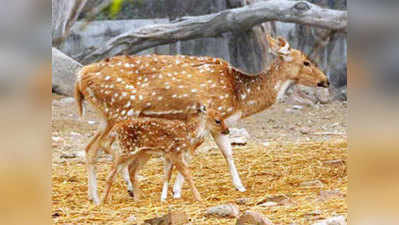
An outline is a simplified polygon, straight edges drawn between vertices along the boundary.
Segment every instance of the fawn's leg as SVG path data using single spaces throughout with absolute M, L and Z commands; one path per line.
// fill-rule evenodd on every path
M 193 181 L 191 171 L 189 167 L 187 165 L 183 160 L 183 156 L 181 153 L 176 156 L 170 157 L 170 158 L 177 169 L 184 177 L 188 182 L 195 199 L 198 201 L 200 201 L 202 200 L 200 194 L 196 188 Z
M 182 187 L 184 183 L 184 179 L 183 175 L 179 172 L 177 174 L 173 188 L 173 198 L 177 199 L 181 198 L 181 195 Z M 184 159 L 187 164 L 190 164 L 191 158 L 189 155 L 185 154 L 184 155 Z
M 245 192 L 246 190 L 244 186 L 243 186 L 238 172 L 235 165 L 233 158 L 232 152 L 232 148 L 230 143 L 230 139 L 228 135 L 224 135 L 219 133 L 220 134 L 212 134 L 213 137 L 217 145 L 222 152 L 223 155 L 229 167 L 232 178 L 233 183 L 236 189 L 240 191 L 241 192 Z
M 167 198 L 168 190 L 168 186 L 170 178 L 171 178 L 172 170 L 173 165 L 171 161 L 165 157 L 164 166 L 164 180 L 161 197 L 161 201 L 165 201 Z
M 104 195 L 102 199 L 102 203 L 106 203 L 110 190 L 112 186 L 112 184 L 115 178 L 116 173 L 120 170 L 123 165 L 118 165 L 118 163 L 117 163 L 113 165 L 111 170 L 108 176 L 107 175 L 106 184 Z
M 139 200 L 141 195 L 141 191 L 138 187 L 137 176 L 139 170 L 144 166 L 146 162 L 150 159 L 151 155 L 147 154 L 143 151 L 136 153 L 136 157 L 130 164 L 129 172 L 130 174 L 130 179 L 133 186 L 133 197 L 135 201 L 138 201 Z
M 133 187 L 131 182 L 130 179 L 128 167 L 126 166 L 121 170 L 122 174 L 122 176 L 127 185 L 128 189 L 128 194 L 133 193 Z M 102 147 L 107 154 L 112 154 L 114 159 L 116 157 L 113 151 L 112 150 L 112 145 L 116 138 L 117 137 L 113 135 L 109 135 L 109 138 L 108 143 L 104 144 Z

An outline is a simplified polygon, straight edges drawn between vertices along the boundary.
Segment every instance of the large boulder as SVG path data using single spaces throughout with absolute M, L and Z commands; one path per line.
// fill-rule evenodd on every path
M 82 65 L 57 49 L 52 47 L 52 86 L 53 92 L 60 94 L 69 96 L 73 96 L 73 89 L 76 76 L 76 72 L 82 67 Z

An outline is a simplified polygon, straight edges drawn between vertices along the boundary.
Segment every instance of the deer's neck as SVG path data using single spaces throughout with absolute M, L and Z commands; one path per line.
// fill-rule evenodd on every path
M 245 74 L 244 72 L 237 70 L 233 70 L 235 81 L 235 88 L 238 101 L 239 109 L 242 113 L 241 117 L 246 117 L 254 114 L 264 110 L 271 106 L 277 101 L 281 100 L 286 90 L 293 82 L 284 78 L 285 77 L 281 70 L 280 61 L 276 60 L 269 68 L 269 69 L 256 75 Z

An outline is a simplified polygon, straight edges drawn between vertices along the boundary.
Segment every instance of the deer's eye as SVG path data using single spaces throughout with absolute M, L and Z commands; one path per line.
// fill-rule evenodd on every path
M 221 121 L 216 119 L 216 121 L 215 119 L 216 124 L 221 124 Z
M 308 61 L 304 61 L 303 65 L 304 63 L 304 66 L 310 66 L 310 63 Z

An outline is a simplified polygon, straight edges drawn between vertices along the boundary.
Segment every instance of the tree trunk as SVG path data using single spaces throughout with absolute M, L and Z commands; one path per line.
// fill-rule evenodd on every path
M 76 76 L 76 72 L 83 66 L 54 47 L 52 49 L 52 86 L 53 92 L 60 94 L 69 96 L 73 96 L 73 89 Z
M 80 13 L 87 1 L 88 0 L 52 0 L 52 23 L 51 27 L 52 35 L 52 45 L 57 47 L 62 43 L 64 39 L 68 36 L 70 29 L 77 19 Z

